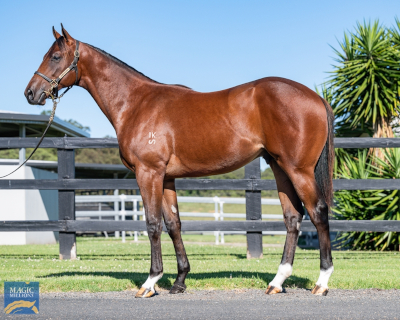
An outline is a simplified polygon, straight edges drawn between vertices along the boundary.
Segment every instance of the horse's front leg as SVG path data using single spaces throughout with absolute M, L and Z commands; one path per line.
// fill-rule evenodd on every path
M 175 180 L 164 181 L 163 209 L 163 214 L 166 227 L 171 238 L 175 249 L 177 259 L 178 273 L 176 280 L 170 291 L 171 294 L 181 293 L 186 290 L 185 279 L 190 270 L 190 266 L 181 236 L 181 222 L 179 216 L 179 212 L 175 187 Z
M 163 268 L 161 248 L 162 218 L 163 179 L 165 174 L 149 168 L 141 168 L 137 170 L 137 180 L 143 200 L 145 211 L 147 230 L 151 245 L 151 264 L 150 273 L 148 278 L 136 295 L 136 298 L 148 298 L 154 295 L 156 291 L 154 287 L 156 283 L 163 275 Z

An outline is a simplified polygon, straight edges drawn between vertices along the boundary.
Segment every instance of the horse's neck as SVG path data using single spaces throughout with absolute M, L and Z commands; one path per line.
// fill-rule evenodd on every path
M 115 61 L 106 55 L 85 44 L 82 47 L 81 59 L 82 61 L 82 74 L 80 80 L 79 85 L 84 88 L 89 92 L 103 112 L 117 131 L 120 116 L 122 112 L 128 108 L 134 108 L 135 106 L 129 98 L 134 95 L 136 90 L 152 81 L 134 70 Z

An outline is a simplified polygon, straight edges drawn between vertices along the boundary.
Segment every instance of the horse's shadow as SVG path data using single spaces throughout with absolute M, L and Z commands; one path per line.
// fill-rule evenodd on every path
M 220 271 L 216 272 L 189 273 L 186 279 L 191 280 L 218 279 L 230 279 L 239 278 L 247 281 L 250 280 L 253 282 L 258 281 L 262 281 L 265 288 L 271 280 L 274 278 L 275 274 L 264 272 L 231 271 Z M 86 272 L 82 271 L 66 271 L 68 272 L 53 273 L 36 277 L 38 278 L 61 277 L 91 276 L 98 277 L 110 277 L 121 280 L 128 280 L 138 288 L 145 282 L 148 276 L 148 273 L 137 273 L 117 271 L 102 272 L 98 271 L 94 272 L 90 271 Z M 286 280 L 286 286 L 304 287 L 310 284 L 310 279 L 296 276 L 292 276 Z M 157 283 L 160 288 L 165 289 L 170 289 L 176 276 L 176 273 L 164 273 L 163 277 Z

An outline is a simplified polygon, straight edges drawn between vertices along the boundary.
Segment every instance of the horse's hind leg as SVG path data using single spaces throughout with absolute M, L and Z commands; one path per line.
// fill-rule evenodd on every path
M 315 226 L 317 230 L 320 247 L 320 276 L 312 292 L 313 294 L 320 295 L 326 295 L 328 292 L 328 282 L 330 277 L 334 270 L 332 261 L 331 250 L 331 245 L 329 233 L 329 224 L 328 217 L 329 209 L 316 182 L 313 168 L 301 168 L 301 169 L 286 171 L 292 182 L 298 195 L 303 202 L 310 216 L 312 222 Z
M 190 269 L 189 263 L 183 243 L 181 236 L 181 223 L 180 221 L 174 179 L 169 181 L 164 182 L 164 191 L 162 209 L 165 224 L 174 246 L 177 259 L 178 274 L 174 284 L 170 291 L 171 294 L 181 293 L 185 291 L 186 287 L 185 283 L 185 279 Z
M 153 296 L 155 293 L 155 284 L 163 276 L 163 266 L 161 248 L 162 218 L 163 179 L 163 175 L 149 168 L 138 168 L 137 173 L 137 180 L 143 200 L 145 210 L 147 230 L 151 246 L 151 264 L 150 273 L 148 278 L 136 295 L 137 298 L 147 298 Z
M 292 183 L 286 174 L 277 164 L 275 160 L 271 159 L 270 162 L 270 166 L 274 173 L 281 203 L 283 211 L 284 219 L 287 231 L 286 241 L 282 258 L 278 271 L 274 279 L 270 282 L 266 291 L 266 294 L 273 294 L 282 292 L 282 283 L 291 275 L 295 252 L 298 240 L 300 225 L 304 214 L 302 204 L 294 188 Z

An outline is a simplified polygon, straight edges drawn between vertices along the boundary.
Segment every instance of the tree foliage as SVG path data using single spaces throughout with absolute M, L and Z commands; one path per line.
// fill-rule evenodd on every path
M 393 135 L 390 125 L 392 119 L 399 116 L 400 108 L 399 96 L 400 92 L 400 61 L 399 38 L 400 23 L 396 18 L 396 27 L 388 29 L 379 24 L 379 21 L 358 23 L 354 32 L 345 33 L 343 41 L 339 42 L 340 50 L 333 48 L 336 56 L 334 70 L 328 82 L 329 92 L 337 121 L 338 132 L 346 136 L 364 133 L 373 134 L 377 137 L 392 137 Z
M 92 163 L 115 164 L 122 164 L 119 155 L 119 150 L 115 148 L 106 148 L 102 149 L 75 149 L 75 161 L 78 163 Z M 45 148 L 38 148 L 34 154 L 31 159 L 34 160 L 57 161 L 57 149 Z M 0 150 L 0 159 L 19 159 L 19 151 L 16 149 L 7 149 L 5 150 Z M 33 148 L 27 148 L 25 153 L 29 154 L 32 152 Z
M 34 154 L 31 159 L 34 160 L 57 161 L 57 149 L 51 149 L 38 148 Z M 17 149 L 3 149 L 5 150 L 0 150 L 0 159 L 18 159 L 19 157 L 19 150 Z M 26 148 L 26 154 L 29 155 L 33 150 L 33 148 Z
M 335 205 L 332 209 L 336 218 L 340 220 L 400 220 L 400 205 L 399 190 L 357 190 L 353 191 L 343 190 L 335 193 Z M 387 149 L 383 151 L 384 160 L 379 159 L 372 156 L 368 157 L 367 150 L 359 151 L 357 157 L 352 157 L 348 155 L 344 155 L 344 160 L 338 171 L 340 177 L 346 179 L 400 179 L 400 149 Z M 400 240 L 400 233 L 392 232 L 348 232 L 341 234 L 338 238 L 340 247 L 348 247 L 358 250 L 399 250 Z

